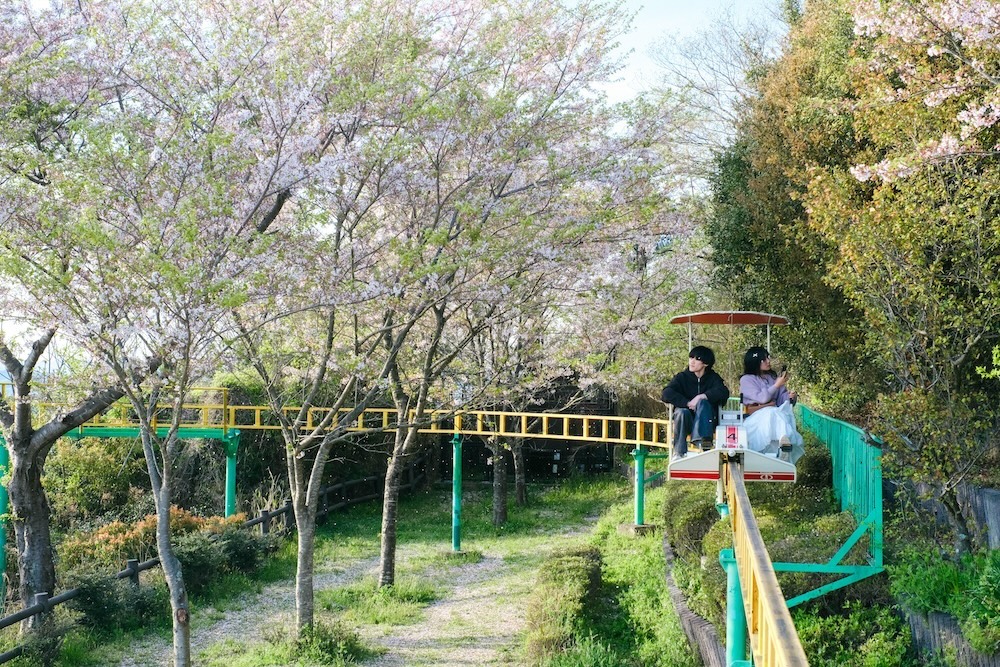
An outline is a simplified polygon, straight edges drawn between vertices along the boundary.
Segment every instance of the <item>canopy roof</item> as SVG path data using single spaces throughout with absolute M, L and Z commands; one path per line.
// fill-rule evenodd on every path
M 669 324 L 693 324 L 742 325 L 784 325 L 789 323 L 787 317 L 775 314 L 747 311 L 708 311 L 696 313 L 677 315 L 669 320 Z

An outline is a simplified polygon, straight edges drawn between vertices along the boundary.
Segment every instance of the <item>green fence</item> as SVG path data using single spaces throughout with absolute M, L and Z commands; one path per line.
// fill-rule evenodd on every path
M 830 451 L 833 465 L 833 487 L 842 509 L 851 512 L 857 522 L 857 528 L 840 549 L 825 563 L 774 563 L 775 571 L 821 573 L 840 578 L 816 589 L 786 601 L 790 607 L 877 574 L 883 570 L 883 517 L 881 451 L 876 440 L 860 428 L 820 413 L 800 404 L 797 408 L 800 427 L 816 435 Z M 847 565 L 843 561 L 856 545 L 867 538 L 867 565 Z

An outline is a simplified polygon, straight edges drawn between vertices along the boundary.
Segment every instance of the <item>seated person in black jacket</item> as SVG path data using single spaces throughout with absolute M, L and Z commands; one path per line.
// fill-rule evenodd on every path
M 705 346 L 696 346 L 690 351 L 688 369 L 675 375 L 662 392 L 662 401 L 674 406 L 673 425 L 674 434 L 673 447 L 673 456 L 679 459 L 687 454 L 687 437 L 704 449 L 710 448 L 719 407 L 729 399 L 729 391 L 720 375 L 713 370 L 715 359 L 713 351 Z

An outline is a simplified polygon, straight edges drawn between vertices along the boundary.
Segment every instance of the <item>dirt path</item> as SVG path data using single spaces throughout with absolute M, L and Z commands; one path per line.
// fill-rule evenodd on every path
M 292 624 L 295 606 L 294 597 L 294 578 L 266 586 L 259 594 L 248 594 L 235 608 L 222 612 L 222 620 L 202 622 L 196 617 L 192 635 L 192 655 L 196 658 L 201 651 L 214 644 L 228 638 L 247 640 L 260 636 L 262 627 Z M 169 664 L 169 657 L 172 652 L 171 637 L 149 636 L 131 645 L 130 650 L 131 654 L 121 660 L 118 667 L 159 667 Z M 352 562 L 342 568 L 318 573 L 315 577 L 315 590 L 321 590 L 344 585 L 355 581 L 376 570 L 378 565 L 378 557 Z M 202 614 L 215 616 L 211 610 L 203 610 Z
M 366 632 L 371 641 L 389 649 L 382 657 L 365 663 L 366 667 L 418 667 L 424 665 L 447 667 L 491 665 L 514 665 L 519 632 L 524 627 L 524 596 L 533 578 L 523 576 L 501 558 L 486 557 L 479 563 L 452 568 L 446 581 L 453 586 L 446 596 L 427 607 L 423 621 L 419 624 L 391 627 L 382 635 Z
M 512 657 L 523 622 L 523 599 L 533 577 L 521 576 L 501 558 L 486 556 L 480 563 L 450 566 L 435 577 L 445 595 L 426 609 L 424 618 L 419 624 L 387 627 L 372 626 L 360 628 L 359 632 L 374 645 L 383 646 L 388 650 L 383 656 L 365 663 L 366 667 L 501 665 L 517 665 Z M 247 595 L 236 608 L 221 612 L 203 609 L 202 614 L 210 619 L 222 614 L 219 620 L 196 621 L 192 634 L 192 653 L 195 657 L 209 646 L 226 639 L 250 641 L 259 636 L 263 626 L 291 625 L 294 608 L 294 589 L 292 579 L 266 586 L 260 594 Z M 119 667 L 160 667 L 168 664 L 171 647 L 169 635 L 148 637 L 131 645 L 130 654 L 118 663 Z M 339 587 L 358 581 L 377 572 L 378 558 L 370 558 L 351 563 L 338 570 L 318 574 L 314 582 L 317 591 Z M 398 554 L 401 560 L 407 556 L 405 548 Z

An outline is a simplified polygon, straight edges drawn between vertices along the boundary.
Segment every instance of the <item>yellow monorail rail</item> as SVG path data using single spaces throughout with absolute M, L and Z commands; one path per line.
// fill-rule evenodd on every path
M 670 420 L 662 419 L 556 413 L 512 412 L 481 410 L 432 410 L 425 413 L 419 423 L 420 433 L 430 433 L 555 439 L 582 442 L 600 441 L 605 443 L 670 448 Z M 281 426 L 273 410 L 267 405 L 230 405 L 227 388 L 199 388 L 194 391 L 205 396 L 209 400 L 182 404 L 178 425 L 183 428 L 231 430 L 280 430 Z M 389 407 L 367 408 L 351 419 L 348 430 L 355 432 L 395 429 L 399 424 L 397 410 Z M 104 413 L 81 425 L 80 429 L 107 428 L 138 428 L 141 424 L 130 406 L 125 402 L 119 402 Z M 313 431 L 322 427 L 331 413 L 331 408 L 315 407 L 307 410 L 299 429 L 303 431 Z M 154 416 L 153 426 L 169 426 L 173 421 L 173 406 L 161 406 Z M 53 413 L 65 409 L 65 403 L 39 401 L 34 405 L 40 413 Z M 326 428 L 331 431 L 352 412 L 353 408 L 342 408 Z M 281 411 L 289 422 L 293 422 L 302 411 L 301 407 L 287 406 Z M 0 383 L 0 399 L 13 398 L 10 383 Z
M 585 442 L 600 441 L 612 444 L 625 444 L 669 448 L 670 421 L 655 419 L 577 414 L 514 412 L 471 410 L 453 411 L 435 410 L 426 412 L 420 422 L 419 433 L 430 433 L 555 439 Z M 266 406 L 185 403 L 179 425 L 185 427 L 252 430 L 277 430 L 281 428 L 272 410 Z M 347 429 L 354 432 L 395 429 L 400 424 L 395 408 L 368 408 L 352 419 Z M 126 411 L 113 410 L 86 423 L 82 427 L 139 427 L 138 420 Z M 305 431 L 311 431 L 321 427 L 331 412 L 330 408 L 310 408 L 299 428 Z M 157 422 L 165 426 L 171 422 L 171 409 L 165 408 L 158 412 Z M 325 429 L 332 430 L 352 411 L 345 407 Z M 296 407 L 285 407 L 282 411 L 291 422 L 302 410 Z
M 743 479 L 742 470 L 735 461 L 724 466 L 727 496 L 732 522 L 735 558 L 737 562 L 748 631 L 755 667 L 806 667 L 808 663 L 750 505 Z

